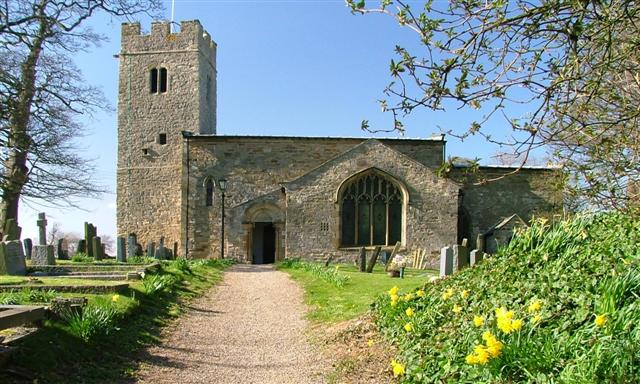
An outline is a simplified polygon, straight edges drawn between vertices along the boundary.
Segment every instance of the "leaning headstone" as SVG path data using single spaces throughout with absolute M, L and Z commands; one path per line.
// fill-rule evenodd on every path
M 30 238 L 26 238 L 23 240 L 25 257 L 28 261 L 29 260 L 31 259 L 32 249 L 33 244 L 31 239 Z
M 101 240 L 101 238 L 97 236 L 92 238 L 92 252 L 94 256 L 95 260 L 102 260 L 103 258 Z
M 16 219 L 8 219 L 5 225 L 3 233 L 3 241 L 19 240 L 21 236 L 21 227 L 17 223 Z
M 23 251 L 22 242 L 19 240 L 12 240 L 14 241 L 0 242 L 0 275 L 26 275 L 26 264 Z
M 127 242 L 127 255 L 128 257 L 132 257 L 136 256 L 137 250 L 137 239 L 135 234 L 133 233 L 132 233 L 128 235 Z
M 60 260 L 64 260 L 68 259 L 68 253 L 64 247 L 64 239 L 58 239 L 57 245 L 57 249 L 56 254 L 57 252 L 57 258 Z
M 453 274 L 453 249 L 450 247 L 444 247 L 441 249 L 440 266 L 440 276 L 445 276 Z
M 368 273 L 372 273 L 373 270 L 378 258 L 381 251 L 381 247 L 379 246 L 374 249 L 374 250 L 369 260 L 368 265 L 366 271 Z
M 35 266 L 40 266 L 55 265 L 54 249 L 54 245 L 34 245 L 33 248 L 32 255 L 31 264 Z
M 87 245 L 85 240 L 83 239 L 78 240 L 77 253 L 86 253 L 87 249 Z
M 453 264 L 454 272 L 458 271 L 465 267 L 469 266 L 469 251 L 468 247 L 461 245 L 453 245 Z
M 482 261 L 484 257 L 484 252 L 474 249 L 474 250 L 470 252 L 470 265 L 473 266 L 478 263 Z
M 126 262 L 127 257 L 126 256 L 126 247 L 125 238 L 121 237 L 117 237 L 116 243 L 117 251 L 117 261 L 120 262 Z
M 38 245 L 47 245 L 46 238 L 46 228 L 47 222 L 45 213 L 39 213 L 38 216 L 37 224 L 39 232 L 39 238 Z

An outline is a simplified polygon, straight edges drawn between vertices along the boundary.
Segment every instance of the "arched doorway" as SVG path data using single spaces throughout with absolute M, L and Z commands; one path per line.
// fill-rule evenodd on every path
M 257 203 L 248 208 L 245 212 L 243 220 L 245 229 L 247 254 L 246 257 L 247 262 L 254 264 L 269 264 L 278 261 L 282 252 L 281 248 L 283 232 L 283 215 L 281 210 L 277 205 L 270 203 Z
M 275 262 L 276 240 L 276 231 L 272 222 L 255 222 L 253 227 L 252 256 L 252 264 L 270 264 Z

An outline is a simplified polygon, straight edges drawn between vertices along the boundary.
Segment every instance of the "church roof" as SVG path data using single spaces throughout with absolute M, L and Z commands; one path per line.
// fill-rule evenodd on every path
M 380 140 L 406 141 L 423 142 L 446 143 L 444 139 L 444 135 L 438 135 L 428 138 L 391 137 L 381 137 L 335 136 L 296 136 L 262 135 L 231 135 L 209 134 L 198 134 L 194 133 L 190 138 L 195 139 L 210 139 L 214 138 L 225 139 L 281 139 L 304 140 L 357 140 L 366 141 L 371 139 Z

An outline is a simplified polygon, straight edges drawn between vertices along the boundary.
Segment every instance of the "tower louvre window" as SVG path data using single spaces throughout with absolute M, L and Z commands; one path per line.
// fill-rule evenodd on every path
M 163 145 L 165 145 L 167 142 L 167 137 L 166 133 L 160 133 L 158 136 L 158 144 Z
M 158 91 L 158 71 L 156 68 L 152 68 L 150 72 L 150 92 L 153 93 L 157 93 Z
M 159 78 L 160 86 L 160 93 L 164 93 L 167 92 L 167 69 L 165 68 L 160 68 Z
M 150 93 L 154 94 L 157 93 L 166 93 L 168 88 L 167 89 L 168 74 L 166 68 L 160 67 L 162 68 L 151 68 L 149 77 L 150 85 Z

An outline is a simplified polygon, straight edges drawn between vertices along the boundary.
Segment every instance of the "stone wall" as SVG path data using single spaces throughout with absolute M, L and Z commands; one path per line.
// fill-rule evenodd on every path
M 141 34 L 139 23 L 123 24 L 119 76 L 118 123 L 117 208 L 117 227 L 118 237 L 135 232 L 141 245 L 151 241 L 157 241 L 163 235 L 168 243 L 181 240 L 181 206 L 183 195 L 182 174 L 184 167 L 182 130 L 198 133 L 215 133 L 215 57 L 216 47 L 197 21 L 187 21 L 181 23 L 180 32 L 170 33 L 168 22 L 152 23 L 151 34 Z M 167 92 L 150 92 L 150 72 L 152 68 L 167 68 Z M 166 135 L 166 145 L 161 142 L 161 134 Z
M 463 188 L 462 204 L 467 218 L 466 228 L 466 234 L 469 238 L 471 248 L 474 248 L 477 235 L 485 232 L 505 218 L 515 214 L 528 222 L 532 215 L 548 215 L 562 212 L 562 194 L 556 187 L 558 179 L 561 175 L 559 170 L 544 168 L 524 168 L 515 174 L 507 176 L 499 180 L 493 181 L 480 185 L 474 185 L 470 182 L 466 183 Z M 480 172 L 481 177 L 487 179 L 497 178 L 513 171 L 513 168 L 503 167 L 481 167 Z M 462 171 L 459 169 L 454 172 L 453 179 L 459 177 Z
M 226 196 L 226 244 L 225 255 L 246 261 L 250 243 L 251 211 L 268 206 L 270 211 L 278 211 L 286 223 L 278 233 L 279 257 L 298 255 L 306 248 L 305 257 L 324 257 L 332 252 L 339 256 L 351 255 L 352 250 L 338 251 L 338 235 L 336 193 L 342 181 L 358 171 L 383 162 L 386 169 L 403 174 L 400 169 L 414 169 L 411 179 L 411 192 L 414 196 L 407 211 L 407 227 L 416 226 L 418 221 L 436 221 L 446 224 L 447 230 L 441 230 L 433 222 L 425 232 L 412 230 L 407 241 L 424 246 L 438 236 L 448 243 L 455 239 L 455 215 L 457 207 L 443 205 L 433 193 L 431 207 L 423 213 L 424 198 L 421 190 L 424 182 L 432 186 L 425 191 L 432 195 L 437 179 L 426 165 L 439 165 L 442 158 L 443 140 L 420 140 L 384 139 L 379 141 L 378 153 L 374 151 L 357 160 L 336 159 L 368 139 L 336 138 L 210 136 L 200 136 L 192 139 L 190 146 L 191 167 L 189 174 L 189 225 L 190 253 L 192 257 L 218 257 L 220 250 L 221 209 L 220 192 L 216 185 L 213 206 L 206 207 L 204 186 L 208 177 L 216 181 L 223 176 L 229 180 Z M 294 192 L 287 183 L 311 171 L 321 168 L 334 161 L 333 169 L 317 183 L 320 190 Z M 305 222 L 304 241 L 298 241 L 297 222 Z M 329 231 L 320 231 L 318 222 L 330 223 Z M 450 210 L 441 218 L 434 211 Z M 349 171 L 341 165 L 340 161 L 350 162 Z M 419 180 L 415 169 L 421 169 L 423 180 Z M 382 154 L 384 148 L 389 150 L 386 159 Z M 441 190 L 437 196 L 448 194 Z M 414 159 L 405 154 L 419 157 Z M 299 200 L 303 205 L 294 204 Z

